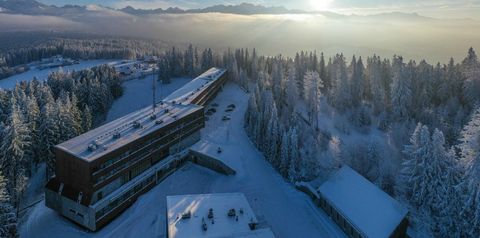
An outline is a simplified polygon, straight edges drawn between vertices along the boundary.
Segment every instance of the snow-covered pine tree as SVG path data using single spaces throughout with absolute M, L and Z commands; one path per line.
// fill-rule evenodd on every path
M 355 107 L 361 104 L 364 96 L 365 91 L 364 72 L 364 68 L 363 63 L 361 57 L 357 61 L 355 56 L 354 55 L 350 66 L 350 68 L 349 66 L 351 73 L 350 71 L 351 93 L 352 105 Z
M 28 97 L 27 102 L 27 109 L 25 117 L 25 121 L 29 129 L 31 138 L 30 148 L 25 151 L 32 152 L 28 154 L 29 159 L 29 165 L 25 167 L 28 175 L 31 176 L 33 171 L 39 163 L 39 155 L 41 148 L 39 147 L 40 141 L 40 135 L 38 130 L 40 119 L 40 111 L 35 97 Z
M 429 158 L 430 138 L 430 133 L 428 127 L 419 123 L 417 126 L 410 139 L 410 144 L 405 146 L 404 153 L 405 157 L 402 163 L 402 167 L 399 178 L 399 189 L 402 195 L 409 200 L 412 205 L 417 208 L 424 204 L 424 199 L 423 195 L 425 195 L 428 184 L 426 184 L 427 181 L 423 180 L 427 164 L 426 158 Z
M 246 114 L 245 115 L 245 122 L 246 130 L 252 142 L 256 144 L 259 136 L 259 123 L 261 118 L 260 117 L 260 109 L 257 103 L 258 99 L 257 101 L 258 90 L 254 89 L 253 92 L 250 97 Z
M 437 129 L 435 129 L 432 135 L 432 141 L 431 156 L 428 166 L 426 178 L 428 181 L 430 186 L 425 195 L 427 199 L 423 208 L 423 209 L 427 211 L 434 221 L 431 228 L 435 235 L 445 237 L 450 235 L 455 231 L 456 215 L 460 210 L 457 204 L 458 199 L 455 187 L 459 184 L 460 174 L 456 162 L 455 154 L 453 150 L 447 148 L 443 134 Z
M 184 54 L 184 67 L 186 75 L 190 76 L 194 76 L 195 75 L 194 58 L 194 50 L 192 44 L 190 44 Z
M 9 105 L 10 101 L 9 98 L 10 93 L 8 91 L 1 89 L 0 90 L 0 122 L 5 121 L 9 113 Z
M 288 175 L 288 171 L 290 166 L 290 143 L 291 145 L 289 131 L 287 131 L 285 127 L 282 131 L 280 150 L 280 163 L 279 168 L 280 174 L 281 174 L 285 177 L 289 176 Z
M 321 90 L 323 87 L 323 83 L 319 76 L 317 72 L 312 71 L 308 71 L 304 77 L 304 99 L 307 105 L 309 120 L 310 124 L 315 128 L 317 127 L 317 121 L 318 115 L 320 108 L 320 104 Z
M 467 236 L 475 237 L 480 235 L 480 108 L 477 108 L 475 112 L 472 115 L 470 120 L 463 130 L 461 134 L 460 144 L 459 147 L 461 151 L 461 162 L 465 176 L 462 183 L 464 195 L 463 198 L 464 203 L 462 212 L 463 224 L 462 228 Z
M 11 114 L 7 122 L 5 130 L 3 133 L 3 139 L 0 146 L 0 151 L 2 159 L 1 164 L 6 175 L 10 178 L 8 187 L 10 191 L 10 194 L 13 194 L 13 201 L 17 204 L 23 191 L 23 183 L 25 180 L 25 166 L 31 158 L 27 157 L 33 153 L 27 149 L 31 149 L 31 133 L 27 125 L 25 124 L 23 116 L 16 103 L 14 97 L 12 97 L 12 107 Z
M 72 105 L 69 96 L 65 96 L 57 100 L 56 105 L 58 109 L 59 114 L 58 115 L 59 120 L 58 122 L 60 134 L 59 142 L 62 142 L 74 137 L 79 134 L 80 126 L 80 122 L 76 122 L 72 110 Z
M 470 47 L 467 57 L 463 60 L 462 65 L 463 70 L 465 78 L 464 86 L 463 88 L 465 97 L 469 105 L 472 106 L 480 100 L 480 63 L 476 54 L 472 47 L 471 49 Z
M 296 71 L 293 65 L 289 65 L 289 66 L 286 79 L 286 95 L 284 103 L 286 104 L 290 112 L 292 112 L 299 97 L 299 92 L 297 83 L 295 79 Z
M 93 124 L 92 121 L 92 117 L 90 109 L 87 104 L 81 114 L 82 119 L 81 117 L 82 132 L 86 132 L 92 129 Z
M 17 220 L 16 213 L 14 208 L 11 204 L 10 197 L 8 193 L 7 184 L 7 179 L 3 175 L 0 168 L 0 237 L 9 238 L 14 238 L 18 237 L 17 228 Z
M 272 108 L 271 115 L 268 122 L 266 139 L 267 141 L 267 151 L 266 149 L 267 158 L 274 167 L 278 167 L 279 166 L 278 159 L 278 149 L 280 137 L 279 126 L 279 121 L 277 109 L 275 102 L 273 102 Z
M 403 58 L 395 56 L 393 60 L 392 67 L 392 81 L 393 81 L 391 89 L 392 101 L 392 112 L 395 119 L 400 121 L 410 118 L 409 109 L 412 105 L 412 100 L 411 81 L 405 77 L 405 66 L 403 62 Z
M 77 96 L 74 94 L 71 95 L 70 105 L 70 109 L 73 120 L 73 125 L 77 135 L 81 134 L 83 132 L 82 123 L 82 113 L 78 106 L 79 104 Z
M 447 228 L 451 228 L 456 226 L 454 212 L 458 213 L 460 210 L 455 201 L 457 201 L 456 192 L 455 188 L 459 182 L 460 175 L 455 163 L 455 154 L 453 150 L 446 147 L 445 140 L 442 132 L 437 129 L 430 135 L 428 127 L 419 123 L 412 136 L 410 145 L 406 146 L 404 152 L 406 157 L 403 163 L 400 180 L 402 188 L 402 193 L 409 201 L 416 212 L 427 215 L 431 220 L 428 225 L 425 221 L 424 223 L 434 235 L 442 237 L 451 235 L 452 230 Z
M 370 95 L 369 97 L 373 103 L 373 111 L 375 115 L 377 115 L 386 110 L 385 99 L 386 95 L 385 94 L 385 90 L 383 86 L 381 71 L 381 62 L 379 56 L 373 56 L 373 58 L 369 58 L 367 62 L 367 71 L 368 79 L 370 90 L 369 89 Z
M 351 95 L 351 88 L 348 79 L 347 69 L 345 59 L 343 54 L 337 54 L 334 58 L 333 62 L 331 66 L 331 77 L 333 86 L 332 93 L 333 98 L 331 100 L 333 104 L 337 109 L 341 111 L 345 111 L 346 109 L 350 108 L 352 100 Z
M 298 172 L 300 155 L 299 154 L 299 141 L 298 143 L 299 138 L 298 135 L 297 130 L 294 126 L 293 128 L 291 128 L 288 134 L 289 138 L 289 148 L 290 160 L 288 170 L 288 180 L 293 183 L 297 181 L 298 179 Z
M 39 129 L 41 137 L 40 144 L 41 148 L 42 148 L 40 156 L 42 161 L 45 161 L 47 164 L 47 171 L 46 175 L 48 180 L 53 174 L 55 169 L 55 164 L 53 148 L 60 140 L 60 134 L 58 114 L 55 102 L 45 104 L 41 112 L 41 119 Z

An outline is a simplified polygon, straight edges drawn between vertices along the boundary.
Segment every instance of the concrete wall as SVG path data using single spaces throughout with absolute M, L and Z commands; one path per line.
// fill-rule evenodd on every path
M 199 151 L 190 150 L 190 154 L 189 159 L 192 163 L 208 168 L 222 174 L 227 175 L 235 175 L 236 173 L 237 172 L 225 164 L 221 161 L 205 154 L 198 152 Z
M 45 200 L 46 206 L 50 208 L 55 210 L 65 217 L 74 222 L 91 230 L 96 230 L 95 221 L 95 217 L 94 210 L 91 208 L 80 204 L 75 201 L 69 199 L 62 196 L 56 192 L 46 189 L 45 192 Z

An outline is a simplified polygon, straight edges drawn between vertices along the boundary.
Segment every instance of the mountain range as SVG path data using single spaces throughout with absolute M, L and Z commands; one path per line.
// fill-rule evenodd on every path
M 115 9 L 99 5 L 88 5 L 84 6 L 74 5 L 67 5 L 60 7 L 52 5 L 47 5 L 35 0 L 0 0 L 0 13 L 12 14 L 35 15 L 58 16 L 66 16 L 79 15 L 96 11 L 105 11 L 128 14 L 135 16 L 142 16 L 158 14 L 187 14 L 210 13 L 219 13 L 245 15 L 267 14 L 271 15 L 290 14 L 313 14 L 322 15 L 329 18 L 340 19 L 354 19 L 373 18 L 383 20 L 401 20 L 405 21 L 426 20 L 433 20 L 433 18 L 423 16 L 416 13 L 391 12 L 362 16 L 364 15 L 346 15 L 328 11 L 309 11 L 289 9 L 282 7 L 269 7 L 248 3 L 244 3 L 237 5 L 215 5 L 210 7 L 195 9 L 182 9 L 177 7 L 150 9 L 138 9 L 130 6 L 120 9 Z

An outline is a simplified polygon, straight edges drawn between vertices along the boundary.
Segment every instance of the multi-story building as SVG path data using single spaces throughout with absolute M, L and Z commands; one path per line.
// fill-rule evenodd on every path
M 51 208 L 78 224 L 92 230 L 96 230 L 105 225 L 133 203 L 139 196 L 152 188 L 179 165 L 185 156 L 185 149 L 200 139 L 200 129 L 204 127 L 205 122 L 203 105 L 213 98 L 226 80 L 226 70 L 216 68 L 212 68 L 172 94 L 163 101 L 125 116 L 58 145 L 54 149 L 56 160 L 56 167 L 55 176 L 47 183 L 45 191 L 45 200 L 46 206 Z

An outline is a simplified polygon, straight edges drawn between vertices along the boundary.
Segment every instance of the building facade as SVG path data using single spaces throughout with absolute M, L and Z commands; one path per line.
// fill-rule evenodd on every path
M 187 148 L 200 140 L 200 129 L 204 127 L 205 122 L 203 106 L 214 97 L 226 80 L 226 70 L 216 68 L 212 68 L 175 92 L 176 97 L 188 98 L 188 100 L 164 100 L 156 104 L 132 113 L 58 145 L 54 149 L 56 161 L 55 177 L 51 178 L 45 187 L 45 205 L 78 224 L 94 231 L 105 225 L 117 216 L 128 207 L 142 194 L 149 190 L 182 164 L 188 157 Z

